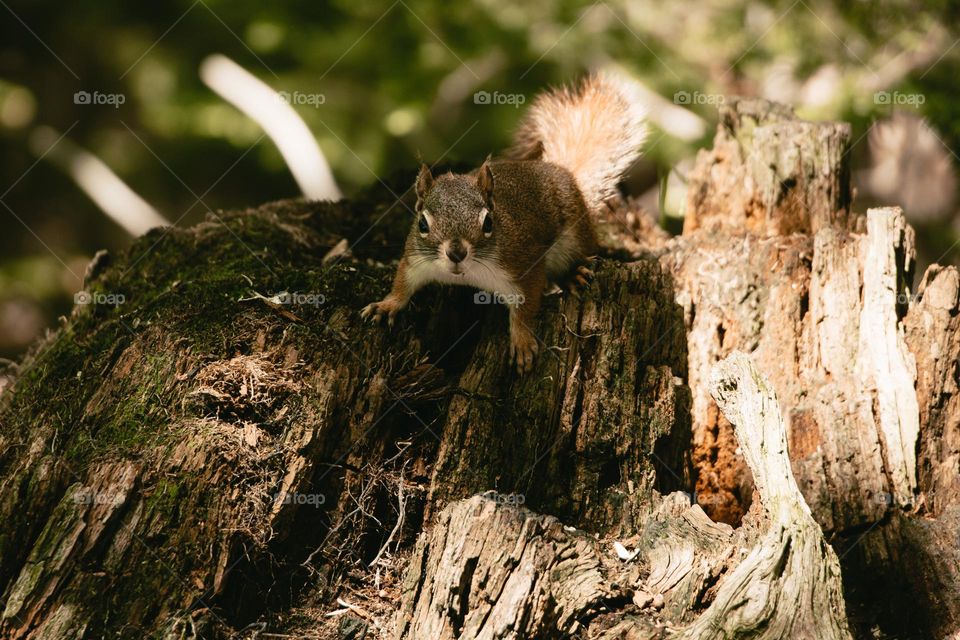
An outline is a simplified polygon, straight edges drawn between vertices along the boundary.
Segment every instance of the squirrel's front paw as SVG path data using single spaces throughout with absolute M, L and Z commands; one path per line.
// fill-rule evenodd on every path
M 574 296 L 578 296 L 581 291 L 587 288 L 595 276 L 594 272 L 585 265 L 579 265 L 570 275 L 566 283 L 567 290 Z
M 516 364 L 518 373 L 523 374 L 532 370 L 534 357 L 537 352 L 538 344 L 536 339 L 532 332 L 525 328 L 511 331 L 510 357 Z
M 380 301 L 369 304 L 361 311 L 361 317 L 365 319 L 371 318 L 376 323 L 381 321 L 386 316 L 389 326 L 393 326 L 396 315 L 404 306 L 398 299 L 392 296 L 388 297 Z

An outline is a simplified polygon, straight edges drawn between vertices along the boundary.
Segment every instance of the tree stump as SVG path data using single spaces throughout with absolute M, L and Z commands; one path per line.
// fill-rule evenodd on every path
M 525 509 L 497 502 L 494 496 L 480 496 L 449 505 L 415 549 L 396 626 L 396 639 L 521 638 L 571 637 L 587 625 L 589 638 L 657 638 L 668 628 L 654 612 L 672 600 L 661 615 L 675 624 L 700 602 L 708 583 L 720 579 L 711 605 L 679 634 L 692 640 L 715 638 L 850 638 L 843 601 L 839 562 L 811 515 L 794 481 L 787 456 L 786 434 L 774 392 L 745 355 L 737 351 L 714 369 L 712 392 L 736 427 L 765 510 L 750 527 L 757 530 L 747 551 L 748 539 L 716 526 L 695 506 L 679 504 L 677 512 L 663 511 L 645 523 L 632 551 L 620 554 L 621 564 L 595 539 L 578 530 L 566 530 L 555 518 L 535 515 Z M 669 527 L 669 535 L 649 535 L 665 525 Z M 617 611 L 600 615 L 602 609 Z
M 914 237 L 899 209 L 871 209 L 863 216 L 851 214 L 846 151 L 850 130 L 836 123 L 798 123 L 789 110 L 757 100 L 733 101 L 723 108 L 713 151 L 701 152 L 691 178 L 684 235 L 659 247 L 661 262 L 673 272 L 687 327 L 697 499 L 712 517 L 736 525 L 750 506 L 754 484 L 732 430 L 710 395 L 707 379 L 712 365 L 735 349 L 748 351 L 776 389 L 785 421 L 794 476 L 815 518 L 841 553 L 849 608 L 861 634 L 876 628 L 905 637 L 943 637 L 958 630 L 955 608 L 942 601 L 960 601 L 955 582 L 956 569 L 941 549 L 957 528 L 949 517 L 920 528 L 916 515 L 939 516 L 958 503 L 960 468 L 960 407 L 958 397 L 958 273 L 955 267 L 930 266 L 914 294 Z M 927 560 L 917 576 L 898 549 L 912 546 Z M 922 596 L 910 604 L 896 595 L 907 582 Z
M 684 236 L 668 240 L 643 228 L 637 207 L 620 201 L 606 216 L 596 282 L 580 299 L 548 295 L 536 329 L 541 351 L 533 373 L 518 378 L 507 359 L 506 311 L 461 288 L 424 290 L 391 330 L 361 323 L 358 310 L 386 291 L 410 220 L 412 173 L 339 203 L 284 201 L 245 211 L 215 214 L 191 229 L 154 229 L 120 256 L 98 255 L 86 275 L 87 299 L 15 367 L 0 375 L 0 635 L 7 638 L 202 637 L 582 638 L 727 637 L 847 637 L 844 603 L 856 636 L 872 631 L 942 637 L 960 628 L 956 550 L 960 437 L 957 394 L 958 280 L 956 269 L 933 266 L 912 294 L 913 234 L 896 209 L 851 214 L 846 125 L 798 122 L 787 109 L 759 101 L 731 101 L 722 112 L 715 149 L 701 155 L 692 181 Z M 724 384 L 710 388 L 714 367 L 735 351 L 744 351 L 719 369 Z

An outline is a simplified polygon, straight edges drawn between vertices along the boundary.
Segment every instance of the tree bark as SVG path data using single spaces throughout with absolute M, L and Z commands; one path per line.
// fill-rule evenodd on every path
M 684 235 L 670 240 L 643 226 L 644 215 L 629 203 L 615 203 L 604 219 L 596 282 L 580 299 L 548 295 L 536 328 L 541 351 L 533 373 L 518 378 L 507 359 L 506 313 L 464 289 L 423 291 L 391 330 L 361 323 L 358 310 L 386 291 L 409 220 L 411 174 L 339 203 L 283 201 L 247 211 L 215 214 L 195 228 L 153 230 L 117 259 L 98 255 L 85 279 L 90 298 L 10 372 L 0 402 L 0 635 L 11 638 L 204 637 L 560 638 L 755 637 L 841 638 L 853 634 L 917 632 L 941 638 L 959 629 L 960 581 L 956 569 L 960 410 L 957 399 L 958 277 L 954 268 L 931 267 L 914 296 L 912 232 L 897 209 L 850 213 L 847 125 L 799 122 L 783 107 L 750 100 L 724 105 L 714 151 L 702 153 L 692 177 Z M 908 608 L 897 590 L 906 586 L 917 596 Z
M 706 377 L 714 363 L 735 348 L 748 351 L 776 389 L 786 422 L 792 468 L 812 514 L 841 553 L 849 611 L 861 636 L 877 628 L 896 637 L 946 637 L 960 629 L 953 603 L 960 601 L 952 552 L 944 552 L 947 539 L 957 548 L 956 526 L 949 512 L 958 502 L 960 407 L 958 400 L 957 268 L 931 265 L 914 294 L 914 235 L 899 209 L 872 209 L 863 216 L 850 214 L 846 150 L 849 130 L 833 123 L 797 123 L 789 111 L 757 101 L 733 102 L 722 108 L 714 150 L 701 153 L 691 177 L 684 234 L 660 248 L 661 262 L 673 272 L 687 327 L 697 498 L 711 516 L 736 525 L 749 507 L 754 484 L 731 428 L 709 395 Z M 759 195 L 774 193 L 771 175 L 804 206 L 793 208 Z M 918 598 L 909 602 L 898 596 L 908 583 Z M 912 548 L 923 561 L 913 565 L 903 549 Z M 917 516 L 934 517 L 921 527 Z M 831 202 L 827 210 L 808 203 Z
M 490 495 L 456 502 L 443 511 L 429 534 L 421 538 L 413 556 L 396 625 L 396 639 L 521 638 L 568 637 L 587 627 L 586 638 L 653 638 L 661 636 L 664 622 L 644 611 L 663 609 L 662 616 L 675 623 L 682 621 L 701 600 L 707 579 L 720 580 L 710 606 L 678 636 L 695 640 L 715 638 L 850 638 L 842 595 L 839 562 L 812 517 L 793 478 L 786 449 L 786 435 L 775 394 L 745 354 L 737 352 L 715 367 L 711 391 L 735 425 L 764 507 L 750 527 L 758 530 L 745 554 L 748 538 L 711 522 L 698 507 L 680 503 L 645 522 L 633 551 L 621 551 L 619 560 L 637 564 L 628 569 L 585 532 L 565 528 L 553 517 L 535 515 Z M 650 534 L 667 525 L 668 534 Z M 602 609 L 617 611 L 598 617 Z
M 477 304 L 468 290 L 424 292 L 393 331 L 360 322 L 358 310 L 390 284 L 391 268 L 374 260 L 392 255 L 407 213 L 394 204 L 394 221 L 349 256 L 323 264 L 324 252 L 344 237 L 356 238 L 385 210 L 358 205 L 287 202 L 220 217 L 193 229 L 152 231 L 115 264 L 95 264 L 88 285 L 91 293 L 124 295 L 124 304 L 79 306 L 64 326 L 27 358 L 3 404 L 2 517 L 3 633 L 9 637 L 117 634 L 141 637 L 159 632 L 177 635 L 204 626 L 233 630 L 298 602 L 294 597 L 318 586 L 318 598 L 382 578 L 398 580 L 404 550 L 441 505 L 489 488 L 520 495 L 527 505 L 597 532 L 622 532 L 648 511 L 651 492 L 689 484 L 689 394 L 686 390 L 683 327 L 669 281 L 654 260 L 631 264 L 601 260 L 596 285 L 580 299 L 548 297 L 536 334 L 543 341 L 535 372 L 522 378 L 513 374 L 506 352 L 506 314 L 501 308 Z M 393 593 L 373 594 L 385 612 Z

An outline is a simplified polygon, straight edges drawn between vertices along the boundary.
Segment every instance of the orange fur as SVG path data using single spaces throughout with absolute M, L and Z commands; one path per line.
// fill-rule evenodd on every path
M 562 166 L 572 173 L 590 209 L 596 211 L 615 191 L 617 183 L 622 175 L 638 157 L 647 132 L 644 117 L 634 86 L 627 80 L 600 74 L 588 76 L 577 88 L 561 88 L 539 96 L 522 122 L 515 138 L 515 143 L 508 155 L 516 159 L 529 160 L 537 159 Z

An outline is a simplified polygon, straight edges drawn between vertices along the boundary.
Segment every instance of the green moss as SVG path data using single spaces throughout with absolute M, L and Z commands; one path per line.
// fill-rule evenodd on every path
M 280 203 L 256 211 L 222 215 L 224 223 L 207 223 L 191 229 L 156 230 L 141 238 L 112 264 L 102 264 L 86 290 L 95 296 L 122 296 L 122 304 L 91 304 L 75 307 L 68 321 L 37 351 L 0 407 L 0 428 L 12 445 L 6 450 L 20 453 L 40 443 L 69 481 L 89 482 L 89 470 L 112 460 L 128 458 L 142 461 L 146 468 L 134 491 L 142 506 L 117 514 L 121 519 L 138 518 L 138 536 L 131 546 L 105 550 L 104 565 L 122 588 L 111 587 L 103 619 L 92 620 L 93 628 L 135 627 L 158 612 L 143 609 L 143 603 L 177 602 L 196 583 L 171 579 L 171 574 L 207 581 L 210 540 L 222 540 L 217 521 L 209 515 L 236 509 L 227 493 L 209 489 L 227 481 L 219 459 L 196 473 L 165 463 L 195 423 L 196 407 L 182 400 L 198 384 L 193 375 L 205 364 L 254 351 L 262 334 L 270 347 L 281 343 L 318 359 L 342 355 L 343 345 L 330 334 L 372 297 L 386 293 L 394 269 L 351 259 L 322 265 L 323 254 L 340 238 L 313 230 L 303 214 L 319 205 Z M 310 295 L 318 304 L 294 304 L 279 310 L 255 298 L 284 291 Z M 46 520 L 54 506 L 40 501 L 41 490 L 30 489 L 30 518 Z M 295 419 L 305 410 L 298 398 L 289 400 L 287 419 Z M 23 483 L 40 481 L 40 462 L 33 461 Z M 0 466 L 18 461 L 0 451 Z M 280 470 L 259 469 L 266 477 L 281 476 Z M 359 215 L 353 224 L 370 224 Z M 365 294 L 358 300 L 358 279 Z M 3 545 L 24 541 L 2 539 Z
M 313 260 L 309 247 L 318 243 L 301 221 L 306 203 L 281 203 L 258 211 L 222 215 L 223 224 L 209 224 L 193 229 L 157 229 L 145 235 L 86 289 L 92 294 L 123 296 L 122 305 L 92 304 L 80 307 L 23 373 L 3 414 L 5 428 L 25 441 L 34 428 L 52 427 L 57 433 L 51 445 L 54 453 L 65 453 L 68 463 L 77 471 L 98 458 L 129 455 L 177 438 L 178 411 L 173 392 L 178 360 L 192 354 L 201 359 L 230 357 L 252 345 L 257 331 L 289 330 L 302 342 L 322 343 L 331 312 L 341 302 L 355 297 L 356 277 L 368 278 L 372 288 L 386 288 L 390 269 L 367 267 L 350 260 L 324 267 L 321 249 Z M 284 291 L 308 294 L 326 303 L 311 305 L 290 305 L 289 310 L 304 322 L 298 325 L 259 300 L 240 301 L 258 294 L 270 296 Z M 143 357 L 111 381 L 111 371 L 131 348 L 143 351 Z M 97 397 L 102 384 L 132 382 L 128 389 L 109 389 L 105 397 Z M 96 406 L 88 406 L 96 396 Z
M 147 496 L 145 500 L 145 513 L 149 515 L 158 514 L 169 514 L 179 507 L 183 497 L 184 485 L 192 479 L 192 474 L 184 473 L 175 478 L 168 477 L 160 479 Z

